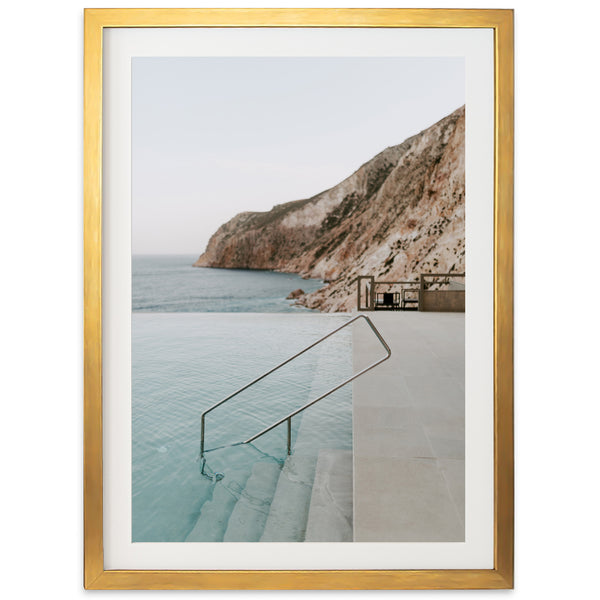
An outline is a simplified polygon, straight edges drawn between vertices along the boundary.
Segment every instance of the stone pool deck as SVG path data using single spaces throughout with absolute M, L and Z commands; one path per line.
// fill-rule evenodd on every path
M 464 541 L 465 474 L 464 449 L 464 368 L 464 313 L 380 312 L 368 312 L 369 316 L 392 349 L 391 358 L 353 383 L 354 472 L 353 515 L 354 541 L 375 542 Z M 365 323 L 356 324 L 353 332 L 354 364 L 355 372 L 383 354 L 381 346 Z

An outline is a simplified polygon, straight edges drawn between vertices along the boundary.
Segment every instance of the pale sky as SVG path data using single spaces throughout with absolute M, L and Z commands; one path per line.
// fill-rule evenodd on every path
M 276 204 L 307 198 L 337 184 L 386 147 L 396 145 L 448 115 L 465 102 L 464 58 L 179 58 L 136 58 L 132 59 L 132 242 L 134 254 L 201 254 L 214 230 L 241 211 L 266 211 Z

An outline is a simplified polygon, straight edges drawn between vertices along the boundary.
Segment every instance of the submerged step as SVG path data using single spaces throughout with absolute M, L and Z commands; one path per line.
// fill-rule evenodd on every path
M 281 472 L 266 524 L 260 542 L 291 542 L 304 540 L 307 518 L 316 463 L 316 456 L 293 455 L 288 457 Z
M 305 542 L 353 542 L 353 464 L 352 451 L 346 450 L 325 449 L 320 451 L 317 463 L 306 528 Z
M 281 471 L 280 463 L 268 461 L 259 461 L 255 465 L 243 491 L 230 516 L 224 536 L 222 541 L 231 542 L 250 542 L 259 541 L 264 529 L 271 503 Z
M 220 481 L 214 484 L 213 494 L 211 499 L 206 501 L 202 507 L 199 517 L 194 527 L 186 538 L 185 542 L 217 542 L 222 541 L 231 514 L 238 499 L 235 488 L 230 487 L 229 482 L 224 481 Z
M 352 454 L 351 447 L 351 400 L 347 395 L 351 390 L 347 387 L 345 391 L 324 399 L 302 413 L 302 419 L 294 445 L 292 454 L 286 461 L 280 477 L 261 541 L 270 542 L 300 542 L 305 541 L 316 467 L 320 451 L 333 445 L 346 445 L 346 451 Z M 330 354 L 321 351 L 311 389 L 311 398 L 315 398 L 331 387 L 333 382 L 330 374 L 333 369 Z M 335 434 L 336 428 L 347 432 L 347 439 Z M 346 475 L 351 491 L 352 485 L 352 469 Z M 337 532 L 329 541 L 337 541 L 341 534 Z M 336 373 L 335 382 L 339 384 L 340 374 Z

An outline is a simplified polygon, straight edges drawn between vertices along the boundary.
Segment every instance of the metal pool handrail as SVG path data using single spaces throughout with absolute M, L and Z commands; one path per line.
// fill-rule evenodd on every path
M 250 443 L 284 422 L 288 421 L 287 434 L 287 453 L 291 455 L 291 418 L 318 402 L 386 360 L 391 356 L 391 350 L 386 342 L 369 317 L 361 313 L 329 333 L 242 387 L 228 396 L 213 405 L 201 414 L 201 426 L 200 459 L 204 457 L 203 453 L 227 447 Z M 244 441 L 205 450 L 205 418 L 207 414 L 285 365 L 333 335 L 361 318 L 365 320 L 386 351 L 386 355 L 382 358 L 361 370 L 330 390 L 279 420 L 260 432 Z

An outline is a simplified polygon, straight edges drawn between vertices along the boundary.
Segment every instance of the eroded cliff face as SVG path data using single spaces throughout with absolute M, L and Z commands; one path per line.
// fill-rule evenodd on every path
M 387 148 L 338 185 L 312 198 L 278 205 L 268 212 L 243 212 L 219 228 L 194 266 L 205 267 L 267 269 L 298 273 L 306 277 L 322 278 L 331 282 L 320 290 L 298 299 L 303 305 L 329 312 L 350 310 L 355 307 L 356 287 L 353 281 L 357 275 L 374 275 L 376 279 L 395 280 L 416 279 L 420 273 L 465 272 L 465 200 L 464 157 L 465 111 L 464 106 L 429 128 L 397 146 Z

